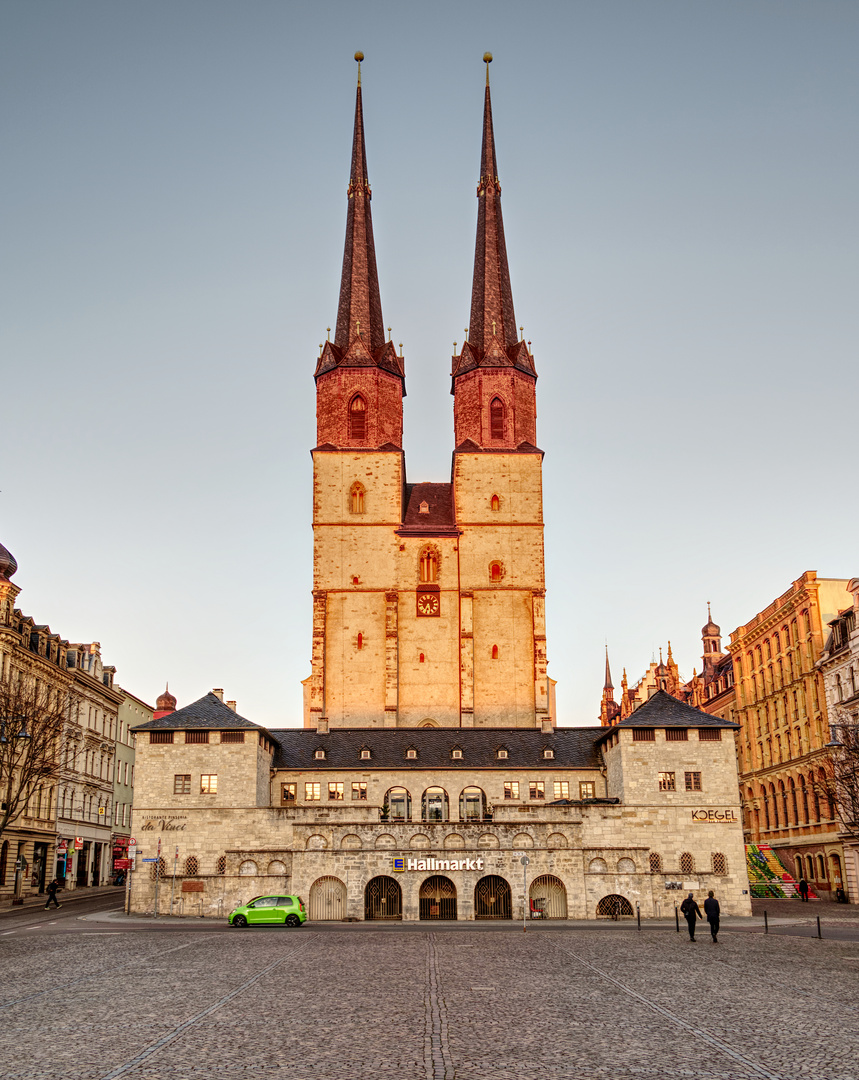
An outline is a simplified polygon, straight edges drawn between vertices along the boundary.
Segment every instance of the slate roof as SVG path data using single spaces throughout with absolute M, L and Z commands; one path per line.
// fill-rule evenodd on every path
M 653 696 L 640 706 L 626 719 L 611 727 L 602 728 L 599 741 L 608 736 L 617 728 L 643 727 L 652 728 L 680 727 L 685 728 L 699 728 L 714 727 L 738 730 L 740 725 L 706 713 L 682 702 L 660 689 Z
M 559 728 L 547 735 L 536 729 L 432 728 L 366 729 L 334 729 L 324 736 L 311 729 L 278 729 L 269 732 L 277 747 L 273 763 L 274 768 L 313 770 L 373 769 L 421 770 L 437 768 L 471 770 L 477 768 L 513 769 L 518 768 L 599 768 L 602 763 L 595 743 L 602 728 Z M 503 747 L 509 752 L 507 759 L 497 759 L 496 750 Z M 372 756 L 368 761 L 360 758 L 361 749 L 369 749 Z M 415 748 L 419 755 L 413 759 L 405 757 L 408 748 Z M 462 758 L 452 759 L 451 750 L 455 747 L 462 750 Z M 326 758 L 317 760 L 314 756 L 316 749 L 325 749 Z M 555 751 L 552 759 L 543 759 L 544 747 Z
M 406 507 L 402 529 L 409 531 L 432 532 L 456 530 L 453 508 L 452 483 L 427 483 L 406 484 Z M 420 504 L 426 501 L 429 509 L 427 513 L 420 513 Z
M 132 728 L 133 731 L 202 729 L 219 730 L 237 730 L 254 729 L 266 732 L 263 728 L 242 717 L 221 701 L 215 694 L 210 692 L 196 701 L 159 719 Z

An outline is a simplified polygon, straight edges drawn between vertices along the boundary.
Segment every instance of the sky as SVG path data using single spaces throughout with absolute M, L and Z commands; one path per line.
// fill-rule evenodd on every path
M 726 638 L 807 570 L 845 579 L 859 574 L 856 438 L 859 229 L 859 7 L 848 0 L 781 0 L 544 2 L 294 2 L 7 0 L 0 7 L 0 133 L 5 154 L 0 203 L 0 540 L 17 558 L 21 609 L 71 641 L 99 641 L 122 686 L 151 704 L 168 681 L 181 706 L 220 686 L 248 719 L 271 726 L 301 725 L 301 680 L 310 673 L 312 555 L 310 450 L 315 444 L 314 360 L 337 311 L 354 109 L 355 51 L 360 48 L 368 161 L 383 312 L 406 356 L 405 447 L 409 481 L 449 481 L 453 439 L 450 356 L 469 318 L 486 49 L 490 51 L 495 133 L 515 309 L 538 365 L 538 443 L 544 451 L 548 651 L 561 725 L 597 723 L 607 642 L 616 686 L 624 666 L 634 682 L 669 638 L 684 677 L 699 666 L 707 600 Z

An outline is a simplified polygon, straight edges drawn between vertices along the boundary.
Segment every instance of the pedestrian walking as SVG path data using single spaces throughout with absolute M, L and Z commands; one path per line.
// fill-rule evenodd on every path
M 709 924 L 713 943 L 718 944 L 717 936 L 719 931 L 720 905 L 714 895 L 714 891 L 710 890 L 707 898 L 704 902 L 704 907 L 705 915 Z
M 691 891 L 682 903 L 680 909 L 686 920 L 689 932 L 690 941 L 695 942 L 695 929 L 696 919 L 702 918 L 701 912 Z
M 52 900 L 57 909 L 60 905 L 57 899 L 57 892 L 59 888 L 59 881 L 55 878 L 47 885 L 47 903 L 44 905 L 46 910 L 47 910 Z
M 801 900 L 805 902 L 808 902 L 809 882 L 802 876 L 799 882 L 799 889 Z

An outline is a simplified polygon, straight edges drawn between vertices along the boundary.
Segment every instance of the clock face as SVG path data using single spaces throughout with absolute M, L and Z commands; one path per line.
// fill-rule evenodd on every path
M 440 609 L 440 603 L 438 594 L 434 593 L 422 593 L 417 595 L 417 612 L 419 616 L 438 616 Z

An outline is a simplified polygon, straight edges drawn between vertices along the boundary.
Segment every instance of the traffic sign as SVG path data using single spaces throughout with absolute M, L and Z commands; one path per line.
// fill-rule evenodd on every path
M 136 838 L 132 837 L 131 837 L 129 841 L 129 847 L 136 846 Z
M 154 863 L 158 861 L 156 857 L 150 857 L 148 858 L 142 858 L 141 862 L 150 863 Z

